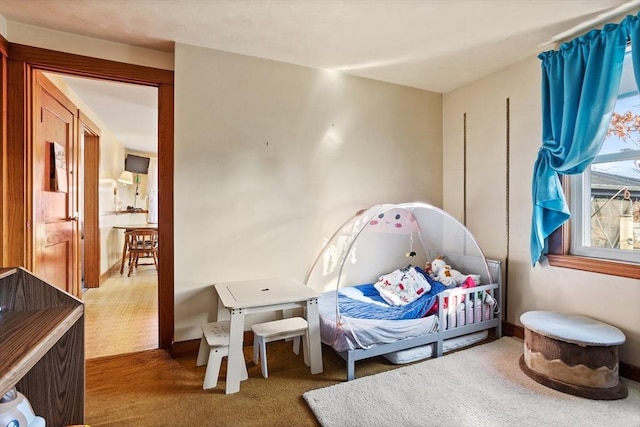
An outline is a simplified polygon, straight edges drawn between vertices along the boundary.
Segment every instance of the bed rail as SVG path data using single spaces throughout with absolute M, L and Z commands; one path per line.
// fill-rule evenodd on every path
M 495 327 L 495 334 L 498 339 L 501 335 L 500 306 L 500 286 L 496 283 L 468 288 L 457 288 L 442 292 L 439 296 L 438 305 L 439 326 L 440 330 L 437 345 L 437 357 L 441 356 L 443 351 L 443 340 Z
M 443 355 L 444 349 L 444 341 L 450 339 L 485 330 L 494 329 L 494 338 L 500 338 L 502 334 L 501 310 L 502 292 L 501 261 L 485 260 L 489 271 L 490 283 L 470 288 L 454 288 L 443 292 L 438 295 L 438 313 L 433 315 L 438 316 L 438 331 L 427 335 L 405 339 L 390 343 L 380 344 L 367 348 L 360 348 L 337 352 L 347 363 L 347 380 L 355 379 L 355 362 L 361 360 L 376 356 L 426 345 L 435 345 L 434 357 L 439 357 Z M 447 259 L 453 261 L 454 268 L 459 268 L 463 271 L 477 271 L 478 261 L 464 256 L 447 255 Z

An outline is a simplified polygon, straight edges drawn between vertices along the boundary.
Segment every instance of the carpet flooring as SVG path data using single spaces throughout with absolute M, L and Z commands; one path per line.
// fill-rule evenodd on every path
M 592 426 L 625 427 L 640 426 L 640 383 L 623 379 L 628 384 L 629 396 L 625 399 L 609 401 L 592 400 L 562 393 L 539 384 L 521 372 L 518 362 L 523 350 L 522 340 L 510 337 L 504 337 L 496 341 L 391 371 L 307 392 L 303 396 L 323 427 L 392 426 L 532 426 Z

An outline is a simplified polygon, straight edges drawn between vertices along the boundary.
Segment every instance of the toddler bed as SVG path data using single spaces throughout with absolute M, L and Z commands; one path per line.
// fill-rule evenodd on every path
M 396 205 L 379 205 L 361 212 L 342 226 L 326 244 L 307 275 L 307 284 L 322 292 L 319 302 L 319 307 L 322 341 L 338 353 L 347 363 L 347 380 L 355 379 L 355 361 L 382 355 L 394 363 L 406 363 L 434 355 L 441 356 L 445 351 L 486 338 L 488 329 L 494 329 L 496 338 L 501 336 L 501 320 L 499 316 L 501 270 L 499 261 L 486 260 L 470 232 L 459 222 L 442 210 L 421 202 Z M 380 284 L 395 274 L 403 274 L 406 283 L 407 274 L 413 274 L 424 283 L 409 302 L 399 301 L 380 292 L 385 287 Z M 447 265 L 459 272 L 474 274 L 474 281 L 459 285 L 445 278 L 441 282 L 435 273 L 419 267 L 436 258 L 435 254 L 443 255 Z

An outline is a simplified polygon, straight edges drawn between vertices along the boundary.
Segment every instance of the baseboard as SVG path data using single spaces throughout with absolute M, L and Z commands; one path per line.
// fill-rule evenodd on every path
M 519 326 L 509 323 L 503 321 L 502 324 L 502 331 L 503 335 L 508 336 L 513 336 L 522 339 L 524 339 L 524 328 L 520 326 Z
M 619 375 L 625 378 L 635 381 L 640 382 L 640 367 L 621 361 L 619 361 Z M 502 324 L 502 329 L 503 335 L 508 336 L 514 336 L 519 338 L 524 339 L 524 327 L 504 322 Z
M 100 275 L 99 280 L 99 285 L 103 285 L 106 280 L 112 275 L 112 273 L 111 268 L 104 273 Z
M 174 358 L 188 357 L 197 355 L 199 347 L 200 341 L 199 339 L 193 339 L 193 340 L 174 342 L 171 347 L 171 357 Z
M 100 275 L 99 280 L 99 285 L 101 285 L 108 279 L 112 276 L 116 274 L 119 274 L 120 265 L 120 261 L 119 261 L 114 264 L 106 271 Z

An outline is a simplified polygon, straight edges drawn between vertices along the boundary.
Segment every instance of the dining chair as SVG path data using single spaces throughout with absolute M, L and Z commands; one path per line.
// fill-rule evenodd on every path
M 131 240 L 131 236 L 127 234 L 133 229 L 126 229 L 124 234 L 124 238 L 122 254 L 120 272 L 121 276 L 124 273 L 125 264 L 128 259 L 127 269 L 131 265 L 132 255 L 129 251 L 129 241 Z
M 124 262 L 127 257 L 129 261 L 128 277 L 130 277 L 134 269 L 138 267 L 140 257 L 149 257 L 153 259 L 153 264 L 157 270 L 158 236 L 158 231 L 154 229 L 137 229 L 124 232 L 125 242 L 123 252 L 123 257 L 121 267 L 121 273 L 123 272 Z

